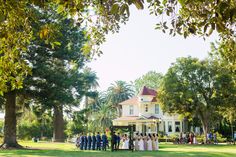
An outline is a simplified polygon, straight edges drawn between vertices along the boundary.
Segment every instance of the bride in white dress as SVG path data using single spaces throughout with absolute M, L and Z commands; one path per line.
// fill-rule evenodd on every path
M 129 140 L 126 134 L 125 134 L 122 141 L 123 141 L 122 149 L 129 149 Z

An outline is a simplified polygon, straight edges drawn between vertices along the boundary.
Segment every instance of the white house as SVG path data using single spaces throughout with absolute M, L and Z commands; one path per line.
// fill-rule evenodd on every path
M 122 107 L 122 116 L 118 118 L 113 120 L 113 125 L 118 125 L 118 126 L 122 125 L 126 126 L 127 125 L 133 125 L 135 126 L 135 130 L 136 132 L 145 133 L 145 132 L 150 133 L 156 133 L 160 131 L 161 131 L 167 134 L 182 132 L 182 120 L 178 118 L 180 117 L 177 115 L 171 116 L 165 113 L 163 113 L 161 108 L 156 97 L 158 93 L 154 90 L 148 88 L 144 86 L 141 90 L 138 95 L 120 103 Z

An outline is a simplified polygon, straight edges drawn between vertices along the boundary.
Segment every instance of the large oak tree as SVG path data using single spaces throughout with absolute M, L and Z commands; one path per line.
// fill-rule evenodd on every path
M 205 136 L 210 130 L 210 125 L 213 121 L 214 116 L 219 110 L 221 106 L 227 105 L 228 101 L 234 97 L 230 92 L 232 87 L 234 87 L 234 81 L 230 71 L 227 68 L 221 67 L 215 61 L 207 60 L 203 60 L 201 61 L 195 58 L 187 57 L 189 58 L 179 58 L 169 69 L 163 80 L 158 96 L 165 112 L 182 114 L 183 116 L 194 117 L 196 114 L 201 121 Z

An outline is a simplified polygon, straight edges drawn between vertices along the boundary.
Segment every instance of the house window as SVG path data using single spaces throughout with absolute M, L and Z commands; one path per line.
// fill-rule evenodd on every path
M 177 121 L 175 123 L 175 132 L 180 132 L 180 123 L 181 122 Z
M 168 132 L 172 132 L 172 121 L 168 121 Z
M 159 104 L 155 104 L 155 114 L 159 114 L 160 110 L 160 108 Z
M 134 106 L 133 105 L 129 105 L 129 114 L 132 115 L 134 114 Z
M 145 112 L 148 112 L 148 105 L 146 103 L 145 108 Z

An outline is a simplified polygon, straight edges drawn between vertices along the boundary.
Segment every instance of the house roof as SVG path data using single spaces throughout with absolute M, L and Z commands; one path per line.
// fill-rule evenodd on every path
M 157 98 L 155 97 L 154 96 L 151 102 L 157 102 Z
M 136 96 L 133 97 L 118 104 L 125 105 L 138 105 L 139 101 L 138 103 L 138 97 Z
M 123 117 L 120 117 L 116 119 L 113 120 L 115 121 L 123 121 L 132 120 L 136 120 L 140 117 L 136 116 L 127 116 Z
M 140 90 L 139 95 L 147 95 L 156 96 L 157 94 L 157 92 L 156 91 L 145 86 Z
M 115 121 L 138 121 L 136 120 L 141 121 L 149 121 L 156 120 L 160 120 L 160 118 L 154 116 L 146 117 L 142 115 L 143 116 L 126 116 L 120 117 L 116 119 L 112 120 Z

